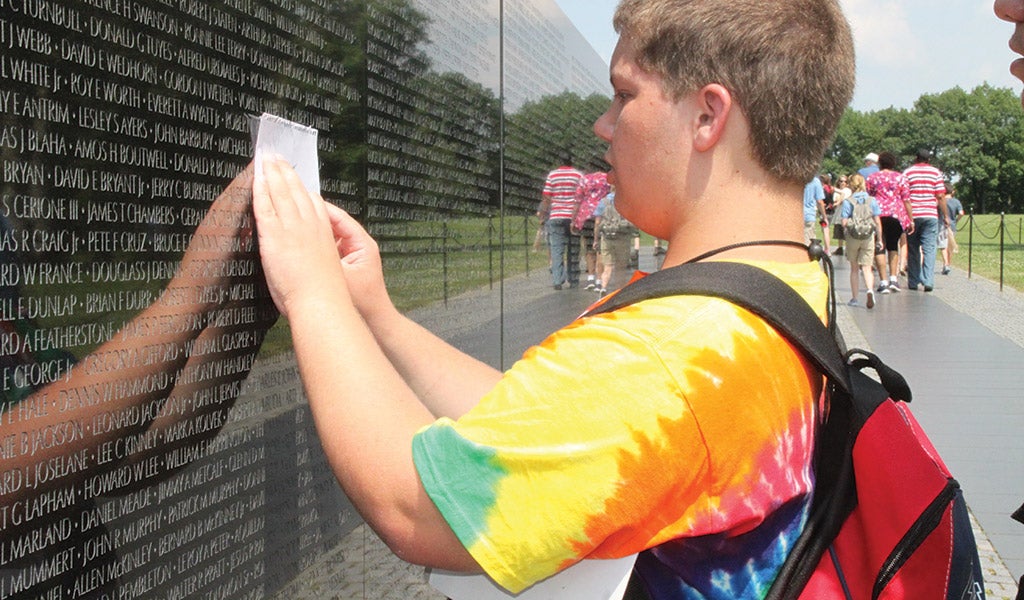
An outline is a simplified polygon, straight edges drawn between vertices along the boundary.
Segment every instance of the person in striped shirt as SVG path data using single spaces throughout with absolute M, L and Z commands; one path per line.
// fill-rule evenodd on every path
M 934 285 L 934 273 L 938 233 L 940 224 L 945 224 L 948 220 L 945 198 L 945 184 L 942 172 L 930 164 L 931 152 L 925 149 L 917 151 L 915 163 L 906 169 L 903 173 L 908 182 L 910 190 L 910 199 L 914 224 L 913 230 L 908 232 L 907 251 L 907 269 L 908 289 L 914 290 L 923 285 L 924 292 L 932 292 Z
M 546 177 L 539 214 L 541 219 L 545 219 L 545 225 L 550 249 L 552 282 L 554 289 L 561 290 L 567 283 L 569 288 L 576 288 L 579 284 L 580 267 L 579 263 L 580 237 L 579 232 L 574 232 L 571 226 L 577 207 L 576 191 L 584 180 L 584 173 L 570 166 L 571 160 L 566 158 L 565 164 L 551 171 Z

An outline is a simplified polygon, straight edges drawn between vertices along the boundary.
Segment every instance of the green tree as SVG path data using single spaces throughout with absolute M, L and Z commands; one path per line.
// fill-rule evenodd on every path
M 832 173 L 851 173 L 862 166 L 863 156 L 868 152 L 877 151 L 885 134 L 882 124 L 875 113 L 862 113 L 848 108 L 840 121 L 833 143 L 826 153 L 823 162 L 823 170 Z
M 514 113 L 506 117 L 505 164 L 506 207 L 528 211 L 535 209 L 546 174 L 552 169 L 561 165 L 567 158 L 576 167 L 587 172 L 608 169 L 603 157 L 608 145 L 594 135 L 593 124 L 607 108 L 610 99 L 595 93 L 583 99 L 577 93 L 565 92 L 527 103 Z
M 914 106 L 925 129 L 931 129 L 919 132 L 918 139 L 924 147 L 932 148 L 936 152 L 937 163 L 957 186 L 959 195 L 966 200 L 965 204 L 980 212 L 999 210 L 1011 211 L 1021 207 L 1021 199 L 1012 197 L 1024 182 L 1024 148 L 1021 143 L 1024 138 L 1024 124 L 1020 110 L 1019 101 L 1009 89 L 994 88 L 985 84 L 968 93 L 957 87 L 935 95 L 923 95 Z
M 1001 211 L 1016 212 L 1024 209 L 1024 201 L 1018 190 L 1024 189 L 1024 116 L 1021 112 L 1018 98 L 1008 88 L 995 88 L 986 84 L 967 92 L 958 87 L 941 93 L 922 95 L 910 110 L 890 108 L 878 111 L 862 112 L 848 109 L 838 127 L 835 141 L 823 158 L 823 169 L 832 172 L 852 172 L 860 167 L 863 156 L 868 152 L 891 151 L 899 157 L 901 166 L 909 165 L 919 148 L 931 150 L 936 157 L 934 162 L 958 188 L 958 195 L 968 207 L 980 212 Z

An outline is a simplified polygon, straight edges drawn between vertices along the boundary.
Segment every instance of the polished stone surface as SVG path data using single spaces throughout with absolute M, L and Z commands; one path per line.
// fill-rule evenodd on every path
M 543 177 L 565 149 L 582 150 L 581 167 L 596 168 L 600 159 L 588 125 L 569 138 L 557 118 L 605 87 L 606 69 L 549 0 L 467 2 L 440 0 L 0 0 L 0 386 L 0 597 L 262 598 L 297 584 L 362 523 L 327 468 L 303 395 L 285 324 L 278 322 L 260 273 L 251 208 L 252 115 L 271 113 L 316 130 L 322 195 L 357 216 L 381 241 L 390 289 L 404 310 L 441 306 L 470 290 L 489 289 L 507 273 L 527 270 Z M 479 346 L 501 354 L 502 302 L 491 298 L 471 308 L 492 324 L 475 332 Z M 356 588 L 379 576 L 370 572 L 345 583 Z M 442 311 L 449 322 L 463 319 L 455 306 Z M 576 116 L 590 121 L 601 99 Z

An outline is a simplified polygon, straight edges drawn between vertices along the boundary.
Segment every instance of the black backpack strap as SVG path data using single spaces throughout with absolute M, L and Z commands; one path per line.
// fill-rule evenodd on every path
M 851 389 L 845 361 L 834 338 L 805 300 L 787 284 L 767 271 L 748 264 L 722 261 L 683 264 L 653 273 L 627 286 L 587 313 L 593 315 L 612 311 L 627 305 L 654 298 L 676 295 L 695 295 L 721 298 L 751 311 L 768 323 L 800 350 L 807 359 L 835 385 L 845 390 Z

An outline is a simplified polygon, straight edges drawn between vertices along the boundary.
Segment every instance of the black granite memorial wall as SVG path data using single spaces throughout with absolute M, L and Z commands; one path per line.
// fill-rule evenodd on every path
M 568 26 L 550 0 L 0 0 L 0 588 L 0 598 L 261 598 L 274 596 L 305 577 L 361 522 L 325 466 L 290 349 L 287 325 L 279 320 L 262 280 L 251 216 L 252 146 L 248 115 L 271 113 L 317 129 L 322 194 L 358 217 L 380 241 L 389 286 L 398 305 L 466 321 L 446 308 L 451 298 L 548 265 L 532 248 L 538 224 L 534 215 L 545 173 L 568 151 L 585 171 L 599 168 L 602 149 L 589 127 L 605 107 L 602 66 Z M 501 345 L 501 303 L 497 300 L 471 316 L 494 347 Z

